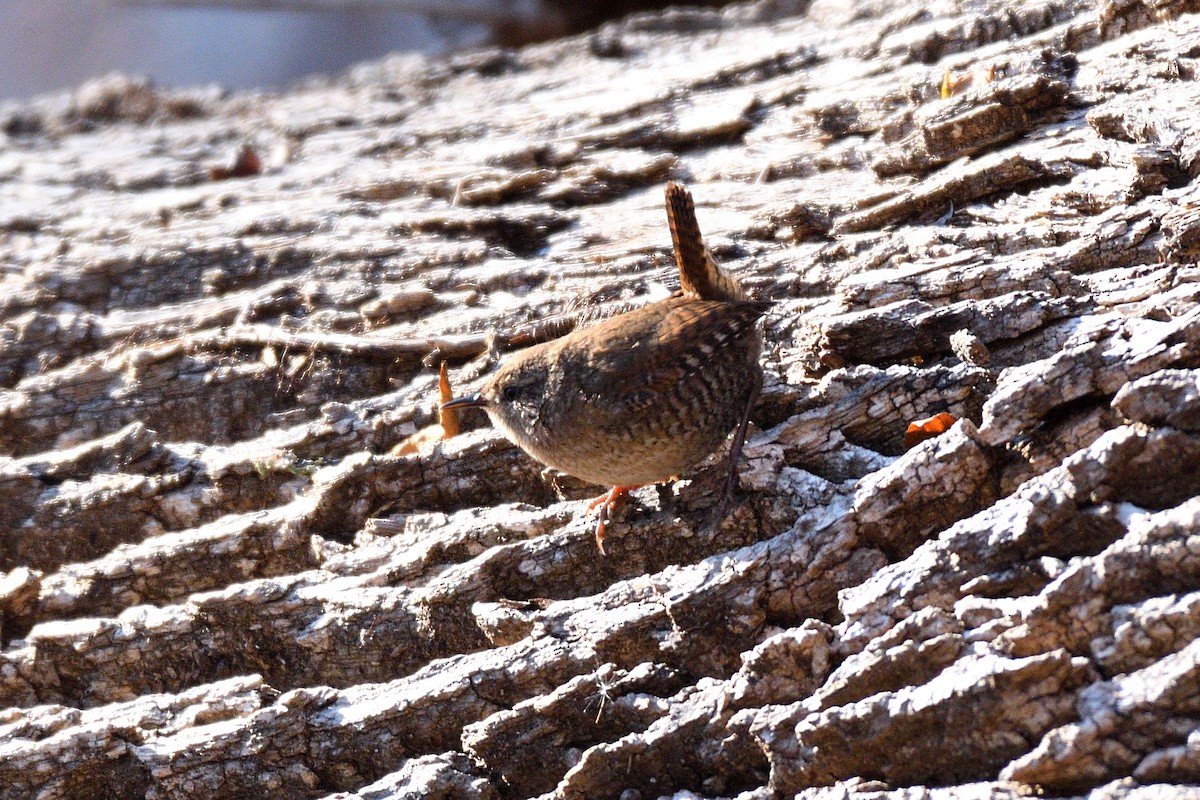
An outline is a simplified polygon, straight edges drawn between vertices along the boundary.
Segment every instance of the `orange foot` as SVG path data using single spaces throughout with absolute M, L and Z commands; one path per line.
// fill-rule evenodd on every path
M 606 555 L 603 544 L 606 525 L 610 511 L 616 501 L 638 486 L 614 486 L 611 490 L 590 501 L 587 508 L 589 512 L 599 506 L 600 510 L 595 536 L 599 551 L 602 555 Z

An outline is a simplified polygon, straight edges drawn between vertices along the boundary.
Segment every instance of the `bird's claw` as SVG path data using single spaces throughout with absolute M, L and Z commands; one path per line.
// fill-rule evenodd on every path
M 601 555 L 607 555 L 604 546 L 605 530 L 612 507 L 618 500 L 637 486 L 614 486 L 609 491 L 590 501 L 587 507 L 588 512 L 599 506 L 600 508 L 595 535 L 597 546 Z

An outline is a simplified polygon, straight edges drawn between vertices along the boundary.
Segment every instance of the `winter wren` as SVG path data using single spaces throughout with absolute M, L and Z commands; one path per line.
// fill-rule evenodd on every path
M 761 385 L 762 373 L 758 361 L 762 341 L 756 324 L 770 304 L 745 300 L 740 286 L 716 266 L 701 241 L 690 196 L 680 185 L 667 186 L 668 212 L 684 291 L 670 297 L 518 352 L 474 395 L 449 401 L 442 408 L 482 407 L 505 436 L 542 463 L 591 483 L 614 487 L 592 503 L 602 505 L 596 538 L 602 553 L 604 528 L 610 504 L 627 490 L 679 476 L 717 449 L 736 426 L 739 430 L 731 453 L 730 478 L 717 515 L 721 515 L 734 483 L 734 468 L 751 408 Z

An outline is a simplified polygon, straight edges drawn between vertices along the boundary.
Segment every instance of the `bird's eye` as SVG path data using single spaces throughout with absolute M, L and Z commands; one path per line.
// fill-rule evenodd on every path
M 520 394 L 520 389 L 516 386 L 507 386 L 502 391 L 502 396 L 505 401 L 512 402 L 516 401 Z

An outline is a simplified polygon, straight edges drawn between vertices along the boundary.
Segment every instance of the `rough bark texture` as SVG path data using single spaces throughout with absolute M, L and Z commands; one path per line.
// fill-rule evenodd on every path
M 431 60 L 399 57 L 277 95 L 164 92 L 127 78 L 105 78 L 68 95 L 0 109 L 0 605 L 0 798 L 119 798 L 769 798 L 1200 797 L 1200 17 L 1195 0 L 986 0 L 924 4 L 815 0 L 641 16 L 568 41 Z M 434 420 L 437 360 L 448 359 L 457 390 L 477 385 L 530 322 L 572 310 L 659 297 L 674 279 L 661 196 L 666 179 L 689 182 L 712 250 L 756 296 L 776 301 L 766 324 L 766 385 L 741 467 L 737 508 L 715 529 L 708 519 L 724 481 L 718 458 L 668 487 L 642 489 L 610 526 L 606 558 L 597 553 L 583 499 L 596 490 L 553 477 L 473 417 L 462 435 L 397 456 L 389 448 Z M 946 410 L 960 419 L 949 432 L 904 451 L 905 424 Z

